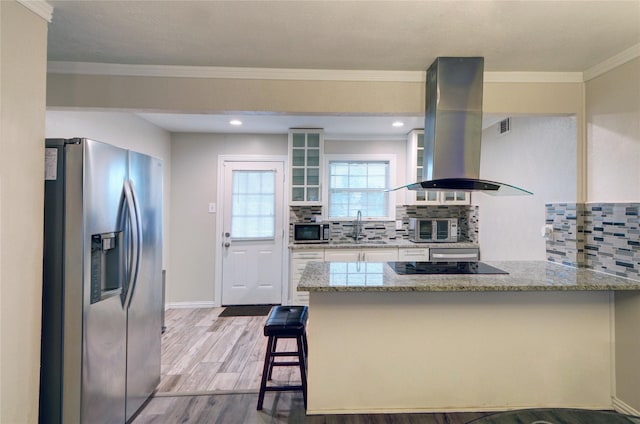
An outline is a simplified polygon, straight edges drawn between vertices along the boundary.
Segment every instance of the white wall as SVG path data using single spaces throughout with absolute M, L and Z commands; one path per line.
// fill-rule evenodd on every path
M 171 247 L 169 225 L 171 213 L 171 193 L 170 189 L 171 173 L 171 156 L 170 133 L 131 113 L 119 112 L 73 111 L 57 111 L 47 110 L 46 115 L 46 138 L 64 138 L 83 137 L 92 139 L 153 156 L 163 160 L 163 231 L 164 235 L 163 258 L 163 269 L 167 269 L 167 280 L 171 279 L 171 273 L 168 267 Z
M 586 83 L 587 156 L 587 201 L 592 202 L 619 202 L 640 201 L 640 57 Z
M 497 124 L 483 131 L 482 139 L 480 176 L 484 179 L 502 182 L 533 191 L 533 196 L 511 196 L 501 197 L 477 193 L 472 195 L 472 203 L 479 205 L 479 236 L 482 260 L 546 260 L 545 241 L 539 232 L 545 221 L 545 202 L 576 202 L 576 119 L 572 117 L 514 117 L 511 121 L 511 132 L 503 135 L 498 134 Z
M 216 215 L 208 213 L 208 204 L 217 200 L 218 155 L 287 155 L 288 134 L 274 135 L 211 134 L 172 134 L 172 195 L 171 204 L 172 216 L 170 232 L 173 246 L 170 261 L 172 276 L 171 280 L 167 285 L 167 303 L 191 303 L 210 304 L 214 302 Z M 217 205 L 217 211 L 222 210 L 222 205 Z
M 0 422 L 10 424 L 38 423 L 39 366 L 40 362 L 42 271 L 43 204 L 44 194 L 44 133 L 47 22 L 16 1 L 0 1 L 0 274 Z

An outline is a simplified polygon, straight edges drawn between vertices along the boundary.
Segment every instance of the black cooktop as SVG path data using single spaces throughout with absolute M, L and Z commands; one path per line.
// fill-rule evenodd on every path
M 507 272 L 481 262 L 459 262 L 389 262 L 390 267 L 399 275 L 416 274 L 508 274 Z

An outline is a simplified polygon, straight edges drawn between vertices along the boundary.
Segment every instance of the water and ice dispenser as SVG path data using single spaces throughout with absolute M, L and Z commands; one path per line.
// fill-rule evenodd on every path
M 122 231 L 92 235 L 91 244 L 91 304 L 95 303 L 106 298 L 121 294 L 125 279 L 124 247 Z

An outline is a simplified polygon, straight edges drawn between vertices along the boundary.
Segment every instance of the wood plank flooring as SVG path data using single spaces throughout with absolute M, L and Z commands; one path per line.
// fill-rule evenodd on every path
M 199 308 L 197 309 L 170 309 L 166 311 L 165 320 L 166 330 L 162 338 L 161 380 L 157 390 L 158 395 L 170 395 L 257 392 L 259 389 L 267 339 L 263 334 L 263 327 L 267 316 L 245 317 L 217 317 L 224 308 Z M 276 367 L 273 373 L 273 381 L 280 384 L 300 382 L 299 371 L 291 367 Z M 293 341 L 288 340 L 278 344 L 278 350 L 294 349 Z
M 256 410 L 257 394 L 238 394 L 191 396 L 177 396 L 153 398 L 131 424 L 172 424 L 176 423 L 189 424 L 258 424 L 262 423 L 283 424 L 401 424 L 464 424 L 487 415 L 486 413 L 445 413 L 423 414 L 367 414 L 345 415 L 322 415 L 306 416 L 303 404 L 302 395 L 298 393 L 281 392 L 283 393 L 267 394 L 262 412 Z

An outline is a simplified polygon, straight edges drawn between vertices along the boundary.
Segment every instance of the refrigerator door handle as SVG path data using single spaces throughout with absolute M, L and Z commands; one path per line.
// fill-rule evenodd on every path
M 138 276 L 140 263 L 142 240 L 142 230 L 139 206 L 135 195 L 135 191 L 133 184 L 130 180 L 126 180 L 124 184 L 124 193 L 130 220 L 133 252 L 133 260 L 127 286 L 124 304 L 125 308 L 129 308 L 135 288 Z

